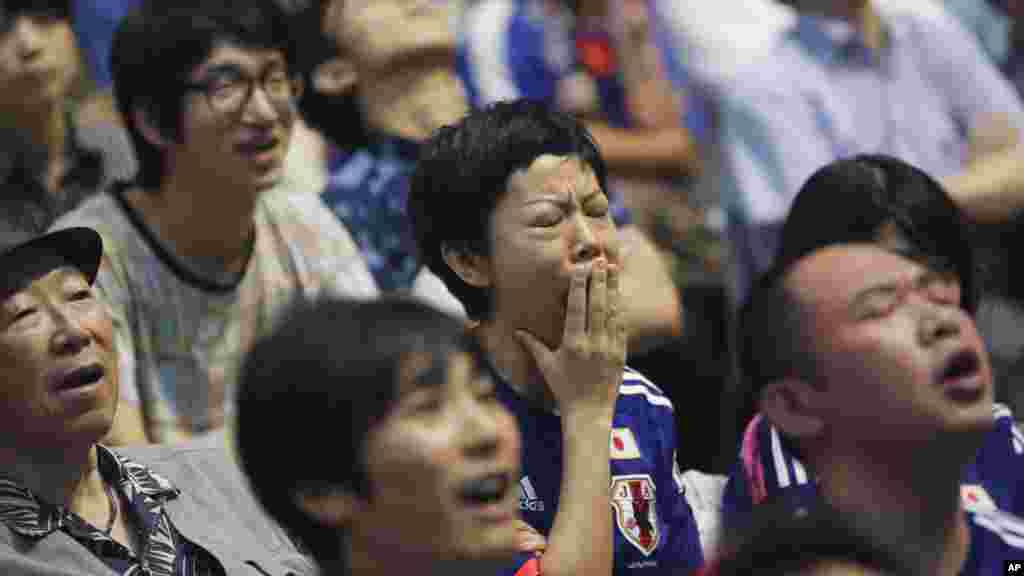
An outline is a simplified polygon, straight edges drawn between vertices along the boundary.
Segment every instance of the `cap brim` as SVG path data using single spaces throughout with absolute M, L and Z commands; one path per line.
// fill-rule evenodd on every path
M 97 276 L 103 252 L 103 246 L 101 237 L 94 229 L 83 227 L 74 227 L 48 233 L 16 246 L 0 255 L 0 260 L 10 258 L 20 253 L 32 250 L 40 250 L 51 251 L 59 255 L 77 268 L 88 280 L 91 286 Z M 0 263 L 0 270 L 5 269 Z

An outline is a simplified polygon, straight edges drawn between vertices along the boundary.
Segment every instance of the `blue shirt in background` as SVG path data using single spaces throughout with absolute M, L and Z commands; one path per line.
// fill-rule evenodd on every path
M 72 25 L 80 48 L 84 56 L 91 76 L 99 89 L 108 89 L 112 84 L 111 59 L 111 49 L 114 32 L 122 19 L 128 14 L 130 10 L 141 4 L 141 0 L 77 0 L 72 3 Z
M 556 104 L 558 83 L 582 67 L 591 73 L 597 85 L 602 110 L 611 126 L 629 127 L 630 121 L 612 39 L 605 31 L 578 29 L 569 9 L 548 7 L 542 0 L 482 0 L 467 10 L 458 57 L 458 68 L 472 105 L 477 107 L 497 101 L 524 97 Z M 683 56 L 665 27 L 652 17 L 652 30 L 656 44 L 661 50 L 666 71 L 675 88 L 686 93 L 686 110 L 681 121 L 697 140 L 704 138 L 711 126 L 708 109 L 700 94 L 690 89 L 690 79 L 685 69 Z M 612 61 L 610 69 L 593 68 L 579 53 L 583 43 L 602 45 L 608 49 Z
M 959 172 L 965 164 L 967 139 L 973 124 L 988 116 L 1001 115 L 1024 127 L 1024 112 L 1014 90 L 987 59 L 974 40 L 952 21 L 946 22 L 879 6 L 887 39 L 886 46 L 876 54 L 866 47 L 859 34 L 844 22 L 803 15 L 777 41 L 762 59 L 752 63 L 728 86 L 720 123 L 723 152 L 722 203 L 727 215 L 734 262 L 733 302 L 741 303 L 752 280 L 772 263 L 781 225 L 799 188 L 813 172 L 836 159 L 862 153 L 883 153 L 896 156 L 939 178 Z

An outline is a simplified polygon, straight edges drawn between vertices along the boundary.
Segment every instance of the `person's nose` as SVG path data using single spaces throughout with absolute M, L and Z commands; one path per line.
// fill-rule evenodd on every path
M 51 316 L 54 327 L 54 331 L 51 340 L 52 351 L 56 354 L 64 356 L 74 356 L 90 344 L 91 338 L 87 330 L 83 326 L 74 311 L 60 305 L 51 307 Z
M 496 453 L 502 441 L 498 420 L 493 409 L 476 397 L 471 395 L 462 402 L 461 410 L 462 436 L 464 440 L 464 450 L 469 457 L 482 459 L 490 457 Z
M 943 306 L 922 298 L 919 304 L 920 308 L 919 329 L 919 338 L 923 345 L 929 346 L 946 339 L 958 336 L 961 331 L 961 309 L 948 306 Z
M 572 216 L 573 220 L 575 235 L 572 251 L 572 259 L 574 263 L 581 263 L 596 259 L 604 254 L 604 250 L 599 237 L 592 223 L 581 212 L 577 212 Z
M 245 108 L 243 112 L 244 118 L 255 124 L 263 124 L 272 122 L 280 116 L 279 107 L 275 106 L 273 100 L 265 90 L 259 84 L 252 86 L 250 96 L 248 100 L 245 104 Z

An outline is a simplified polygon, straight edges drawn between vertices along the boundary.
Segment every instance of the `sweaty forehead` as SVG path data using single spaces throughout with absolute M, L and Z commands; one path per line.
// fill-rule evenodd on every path
M 577 157 L 542 155 L 534 160 L 527 169 L 514 172 L 509 179 L 509 190 L 526 201 L 548 196 L 558 196 L 563 198 L 567 195 L 583 198 L 595 191 L 599 186 L 596 177 L 590 166 Z
M 784 280 L 788 289 L 802 302 L 813 305 L 841 306 L 847 304 L 859 293 L 874 286 L 899 280 L 920 271 L 921 265 L 877 245 L 867 243 L 830 246 L 819 250 L 797 261 Z

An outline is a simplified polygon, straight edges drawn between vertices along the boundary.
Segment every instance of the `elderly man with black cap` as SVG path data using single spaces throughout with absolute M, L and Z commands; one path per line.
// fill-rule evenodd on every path
M 0 401 L 0 572 L 6 575 L 127 574 L 177 575 L 236 574 L 312 574 L 313 568 L 280 529 L 263 516 L 221 442 L 194 443 L 175 447 L 145 447 L 132 452 L 115 452 L 97 443 L 111 428 L 117 406 L 119 374 L 109 311 L 91 290 L 103 252 L 100 236 L 89 228 L 71 228 L 12 245 L 0 246 L 0 367 L 6 378 Z

